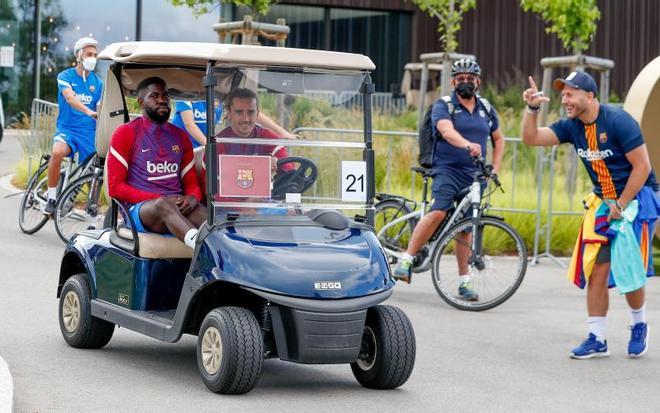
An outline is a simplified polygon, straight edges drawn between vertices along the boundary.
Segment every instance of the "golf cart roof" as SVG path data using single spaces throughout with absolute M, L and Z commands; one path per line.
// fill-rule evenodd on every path
M 214 43 L 179 42 L 142 41 L 115 43 L 111 44 L 101 51 L 97 58 L 128 64 L 163 65 L 205 67 L 209 61 L 228 64 L 303 67 L 326 69 L 357 70 L 374 70 L 375 66 L 369 57 L 363 55 L 330 51 L 275 47 L 239 45 Z

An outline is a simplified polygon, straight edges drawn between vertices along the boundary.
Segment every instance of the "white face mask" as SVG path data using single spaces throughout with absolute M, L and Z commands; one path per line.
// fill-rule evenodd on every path
M 94 71 L 97 61 L 97 59 L 93 57 L 89 57 L 82 60 L 82 64 L 83 68 L 87 71 Z

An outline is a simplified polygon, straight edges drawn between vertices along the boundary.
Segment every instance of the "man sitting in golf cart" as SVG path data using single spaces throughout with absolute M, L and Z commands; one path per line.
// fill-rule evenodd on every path
M 225 101 L 227 119 L 230 125 L 217 134 L 215 138 L 231 138 L 229 137 L 268 139 L 279 139 L 280 137 L 269 129 L 257 124 L 259 114 L 258 97 L 252 90 L 245 88 L 236 88 L 230 92 Z M 289 157 L 286 147 L 271 145 L 258 145 L 239 143 L 218 143 L 217 154 L 237 155 L 271 156 L 270 168 L 273 175 L 278 171 L 277 160 Z M 288 163 L 279 167 L 283 171 L 291 171 L 295 169 L 294 164 Z M 202 178 L 203 188 L 205 188 L 205 173 Z
M 137 88 L 138 102 L 143 110 L 143 116 L 119 127 L 112 135 L 107 163 L 109 196 L 122 203 L 127 209 L 138 232 L 171 233 L 190 247 L 194 249 L 198 229 L 206 218 L 206 208 L 200 204 L 201 192 L 196 176 L 192 146 L 185 132 L 168 122 L 171 109 L 167 87 L 163 79 L 156 77 L 150 77 L 140 82 Z

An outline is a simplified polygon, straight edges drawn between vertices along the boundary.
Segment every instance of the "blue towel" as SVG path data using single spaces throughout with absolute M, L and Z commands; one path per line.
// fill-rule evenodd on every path
M 611 222 L 609 230 L 615 234 L 612 242 L 611 251 L 611 274 L 613 277 L 617 288 L 622 295 L 637 290 L 645 285 L 647 277 L 646 271 L 640 250 L 639 242 L 632 227 L 639 210 L 639 205 L 637 200 L 632 200 L 622 213 L 622 218 Z

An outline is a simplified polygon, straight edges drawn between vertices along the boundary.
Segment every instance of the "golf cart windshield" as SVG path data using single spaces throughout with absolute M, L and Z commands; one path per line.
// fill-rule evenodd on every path
M 367 207 L 371 173 L 365 161 L 365 138 L 355 134 L 343 136 L 338 129 L 361 129 L 365 126 L 362 87 L 367 74 L 363 72 L 309 72 L 301 69 L 265 68 L 239 68 L 222 66 L 215 68 L 216 80 L 214 114 L 222 113 L 221 118 L 215 120 L 214 138 L 206 153 L 215 159 L 208 163 L 207 178 L 210 182 L 212 204 L 217 218 L 221 220 L 228 214 L 251 215 L 293 215 L 313 209 L 318 210 L 328 209 L 341 210 L 347 215 L 364 214 Z

